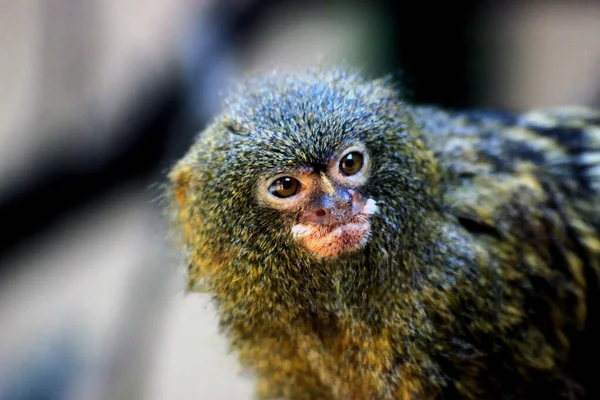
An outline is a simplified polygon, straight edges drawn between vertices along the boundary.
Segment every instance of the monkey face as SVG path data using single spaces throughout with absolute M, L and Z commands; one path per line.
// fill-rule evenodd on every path
M 377 211 L 376 201 L 360 191 L 368 180 L 370 167 L 370 158 L 363 144 L 353 144 L 334 155 L 319 172 L 312 168 L 297 169 L 264 178 L 259 186 L 257 195 L 260 201 L 267 206 L 280 210 L 293 213 L 297 216 L 296 222 L 291 229 L 292 234 L 306 250 L 320 257 L 334 257 L 342 253 L 356 250 L 365 244 L 371 231 L 370 216 Z

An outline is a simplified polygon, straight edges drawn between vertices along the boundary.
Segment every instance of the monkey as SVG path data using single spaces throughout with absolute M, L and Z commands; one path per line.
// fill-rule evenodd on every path
M 600 392 L 593 365 L 600 359 L 600 111 L 582 107 L 555 107 L 510 114 L 472 110 L 454 111 L 407 102 L 390 78 L 367 79 L 361 74 L 345 68 L 315 69 L 250 77 L 230 89 L 222 110 L 169 172 L 172 212 L 189 265 L 189 288 L 211 292 L 222 329 L 242 365 L 256 376 L 256 399 L 598 399 Z

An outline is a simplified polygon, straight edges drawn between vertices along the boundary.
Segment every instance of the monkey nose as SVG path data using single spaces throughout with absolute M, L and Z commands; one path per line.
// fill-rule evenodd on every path
M 352 196 L 347 190 L 338 189 L 333 193 L 322 194 L 309 203 L 302 214 L 301 219 L 301 223 L 326 224 L 330 224 L 341 223 L 352 214 L 353 207 Z

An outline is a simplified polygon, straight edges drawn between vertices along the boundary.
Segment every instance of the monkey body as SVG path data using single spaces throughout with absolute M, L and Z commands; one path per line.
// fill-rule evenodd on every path
M 516 117 L 452 112 L 404 104 L 386 80 L 367 82 L 355 74 L 336 70 L 250 80 L 231 94 L 225 108 L 172 171 L 174 208 L 188 251 L 190 288 L 201 282 L 214 296 L 221 326 L 244 365 L 257 374 L 259 398 L 321 399 L 528 399 L 591 399 L 598 395 L 593 371 L 583 365 L 600 357 L 598 337 L 600 249 L 600 113 L 583 109 L 539 111 Z

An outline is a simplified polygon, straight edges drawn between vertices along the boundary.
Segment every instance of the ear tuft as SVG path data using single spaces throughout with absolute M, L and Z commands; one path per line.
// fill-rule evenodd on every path
M 175 167 L 172 171 L 169 176 L 170 179 L 174 185 L 175 194 L 175 198 L 178 204 L 182 208 L 186 207 L 187 202 L 187 198 L 190 181 L 191 181 L 193 172 L 191 167 L 186 164 L 180 164 Z

